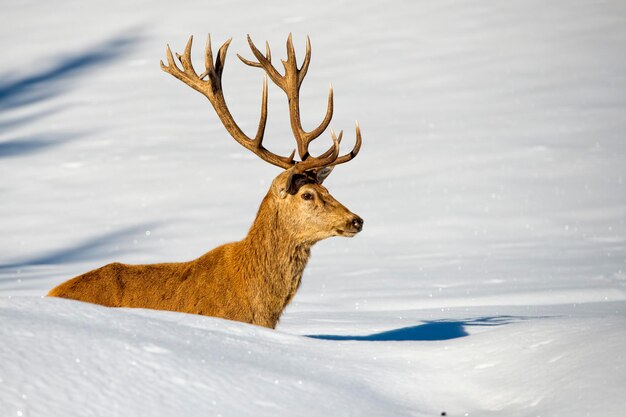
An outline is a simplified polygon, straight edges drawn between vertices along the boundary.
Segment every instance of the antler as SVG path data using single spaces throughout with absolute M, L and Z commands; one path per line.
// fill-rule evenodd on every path
M 287 169 L 295 165 L 294 157 L 295 149 L 289 157 L 280 156 L 269 151 L 262 144 L 267 118 L 267 77 L 264 77 L 262 97 L 261 114 L 256 136 L 252 138 L 248 137 L 235 122 L 226 104 L 222 90 L 221 79 L 228 47 L 232 39 L 227 40 L 220 48 L 214 63 L 211 45 L 210 34 L 207 39 L 205 54 L 205 63 L 206 71 L 199 76 L 193 67 L 191 60 L 191 49 L 193 36 L 190 37 L 185 48 L 183 55 L 175 54 L 183 67 L 181 71 L 176 63 L 168 44 L 166 51 L 168 66 L 160 61 L 161 69 L 172 75 L 208 98 L 226 129 L 237 142 L 257 155 L 262 159 L 274 165 Z M 270 58 L 268 49 L 268 59 Z
M 263 84 L 261 114 L 256 136 L 250 139 L 237 125 L 227 107 L 222 90 L 221 79 L 228 47 L 232 39 L 227 40 L 220 48 L 214 63 L 213 58 L 210 34 L 207 39 L 205 55 L 205 72 L 198 76 L 192 64 L 191 57 L 192 35 L 187 43 L 183 55 L 175 54 L 182 65 L 182 71 L 177 65 L 168 44 L 166 51 L 168 64 L 160 63 L 162 69 L 185 83 L 208 98 L 226 129 L 237 142 L 271 164 L 287 169 L 296 166 L 296 170 L 300 172 L 333 166 L 350 161 L 358 154 L 361 146 L 361 135 L 358 123 L 356 125 L 356 144 L 350 153 L 339 157 L 339 147 L 343 134 L 342 130 L 337 137 L 331 127 L 332 146 L 325 152 L 317 157 L 311 157 L 308 150 L 309 144 L 323 133 L 330 123 L 333 112 L 333 91 L 331 86 L 328 99 L 327 112 L 321 124 L 310 132 L 306 132 L 301 125 L 299 102 L 299 89 L 308 70 L 311 54 L 310 40 L 307 35 L 306 53 L 302 66 L 298 69 L 291 33 L 287 41 L 287 61 L 281 60 L 285 69 L 285 75 L 281 75 L 271 63 L 271 52 L 267 41 L 265 56 L 258 50 L 248 34 L 247 38 L 251 49 L 258 62 L 251 61 L 237 55 L 248 66 L 263 68 L 266 74 Z M 266 149 L 262 144 L 267 118 L 267 76 L 286 93 L 289 103 L 291 127 L 296 140 L 301 162 L 294 161 L 295 149 L 288 158 L 275 154 Z
M 339 146 L 342 136 L 342 131 L 337 138 L 331 128 L 331 136 L 334 144 L 323 154 L 315 158 L 310 156 L 308 148 L 310 143 L 322 134 L 329 125 L 333 114 L 333 90 L 331 85 L 328 98 L 328 102 L 326 114 L 320 125 L 308 133 L 302 128 L 300 115 L 299 98 L 299 90 L 310 64 L 311 52 L 310 38 L 307 36 L 305 57 L 300 68 L 298 68 L 291 34 L 289 34 L 286 45 L 287 51 L 287 60 L 281 60 L 285 71 L 285 75 L 281 75 L 271 62 L 271 56 L 269 45 L 266 41 L 266 56 L 262 54 L 254 44 L 249 35 L 247 37 L 250 48 L 258 62 L 248 60 L 238 55 L 242 62 L 250 66 L 263 68 L 269 78 L 285 92 L 288 97 L 291 127 L 298 146 L 298 152 L 302 161 L 297 164 L 297 169 L 301 172 L 308 170 L 332 166 L 347 162 L 357 155 L 361 146 L 361 136 L 358 122 L 356 126 L 356 142 L 352 152 L 339 157 Z

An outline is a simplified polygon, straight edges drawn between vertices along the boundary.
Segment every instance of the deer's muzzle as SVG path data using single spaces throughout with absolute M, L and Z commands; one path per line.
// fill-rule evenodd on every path
M 364 223 L 363 219 L 358 216 L 356 216 L 352 219 L 351 224 L 350 224 L 355 231 L 357 233 L 361 231 L 363 227 L 363 223 Z

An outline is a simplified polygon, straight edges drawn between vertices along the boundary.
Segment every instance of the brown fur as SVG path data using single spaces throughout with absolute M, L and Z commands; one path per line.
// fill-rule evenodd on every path
M 131 265 L 113 263 L 71 279 L 51 290 L 48 295 L 115 307 L 126 307 L 168 310 L 212 316 L 275 328 L 283 311 L 297 291 L 313 245 L 320 240 L 333 236 L 352 236 L 361 230 L 362 221 L 331 196 L 324 186 L 313 183 L 303 184 L 293 195 L 286 192 L 294 170 L 290 169 L 276 176 L 258 211 L 257 216 L 247 236 L 241 241 L 222 245 L 190 262 L 143 265 Z M 306 192 L 314 195 L 310 201 L 301 198 Z

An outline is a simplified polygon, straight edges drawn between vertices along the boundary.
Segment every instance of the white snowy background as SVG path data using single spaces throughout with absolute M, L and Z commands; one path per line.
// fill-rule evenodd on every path
M 619 416 L 626 407 L 626 6 L 623 1 L 372 1 L 97 1 L 12 1 L 0 3 L 0 284 L 0 416 L 441 416 Z M 196 35 L 195 58 L 200 69 L 204 39 L 211 31 L 215 46 L 233 36 L 223 78 L 230 109 L 245 131 L 254 132 L 258 120 L 262 74 L 236 60 L 235 52 L 250 57 L 244 34 L 250 33 L 258 46 L 268 39 L 276 60 L 285 56 L 284 41 L 291 31 L 300 57 L 310 34 L 314 56 L 301 96 L 305 129 L 315 126 L 324 114 L 329 81 L 335 89 L 334 129 L 346 129 L 345 147 L 352 146 L 354 120 L 359 119 L 365 142 L 357 159 L 336 169 L 326 184 L 337 198 L 365 219 L 364 232 L 353 239 L 331 239 L 317 244 L 300 290 L 275 331 L 218 319 L 159 311 L 116 309 L 41 297 L 51 288 L 69 278 L 113 261 L 140 263 L 190 260 L 222 243 L 243 238 L 277 169 L 254 157 L 228 136 L 206 99 L 159 69 L 166 43 L 181 52 L 190 33 Z M 271 85 L 267 147 L 285 155 L 293 148 L 284 93 Z

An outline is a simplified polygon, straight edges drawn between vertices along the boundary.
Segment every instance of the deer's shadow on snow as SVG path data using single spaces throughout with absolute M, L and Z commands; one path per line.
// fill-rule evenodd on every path
M 498 316 L 474 318 L 463 320 L 441 320 L 427 321 L 419 325 L 400 328 L 368 335 L 310 335 L 307 337 L 318 339 L 340 341 L 370 341 L 374 342 L 403 341 L 436 341 L 449 340 L 469 336 L 467 327 L 478 326 L 499 326 L 530 319 L 535 317 L 511 316 L 502 315 L 504 316 Z

